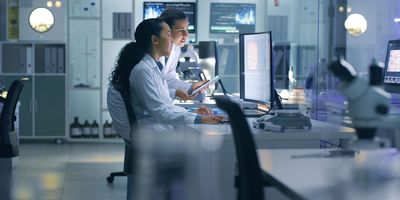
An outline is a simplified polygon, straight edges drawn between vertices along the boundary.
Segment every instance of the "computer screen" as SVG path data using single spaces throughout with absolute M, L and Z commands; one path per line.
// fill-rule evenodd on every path
M 188 29 L 189 33 L 195 33 L 196 31 L 196 5 L 195 3 L 185 2 L 144 2 L 143 7 L 143 11 L 144 19 L 153 18 L 159 17 L 164 10 L 169 7 L 174 8 L 178 10 L 180 10 L 185 13 L 188 18 L 189 22 L 189 26 Z
M 400 40 L 389 40 L 388 45 L 385 64 L 384 73 L 384 85 L 385 89 L 387 92 L 399 94 L 400 92 Z
M 255 20 L 256 16 L 255 13 L 256 9 L 255 4 L 219 3 L 211 3 L 210 14 L 210 33 L 231 34 L 247 33 L 251 33 L 255 31 Z
M 267 103 L 272 107 L 273 87 L 272 58 L 272 45 L 271 32 L 260 32 L 262 33 L 242 34 L 239 35 L 240 69 L 240 98 L 249 101 Z

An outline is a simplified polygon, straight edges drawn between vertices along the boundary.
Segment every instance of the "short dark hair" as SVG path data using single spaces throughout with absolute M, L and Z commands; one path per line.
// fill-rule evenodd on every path
M 159 18 L 167 23 L 171 29 L 174 26 L 177 20 L 184 20 L 188 19 L 186 15 L 186 14 L 179 10 L 172 8 L 166 8 L 162 13 Z

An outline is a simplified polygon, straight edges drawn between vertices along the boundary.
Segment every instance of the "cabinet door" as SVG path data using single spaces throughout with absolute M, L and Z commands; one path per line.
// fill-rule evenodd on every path
M 1 81 L 2 83 L 6 88 L 7 91 L 13 81 L 17 79 L 28 77 L 31 80 L 25 82 L 24 86 L 21 92 L 19 99 L 20 104 L 19 111 L 19 117 L 18 115 L 19 123 L 19 132 L 20 136 L 33 136 L 33 124 L 32 120 L 33 116 L 33 112 L 32 85 L 32 77 L 30 76 L 3 76 Z
M 65 137 L 65 76 L 61 75 L 59 76 L 35 76 L 35 80 L 34 84 L 35 90 L 35 110 L 34 114 L 35 128 L 35 136 Z

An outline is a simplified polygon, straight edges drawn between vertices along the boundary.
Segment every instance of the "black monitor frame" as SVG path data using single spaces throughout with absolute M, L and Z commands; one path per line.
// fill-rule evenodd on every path
M 240 59 L 239 57 L 240 63 L 240 70 L 239 74 L 240 78 L 240 98 L 246 101 L 259 103 L 270 104 L 270 108 L 274 108 L 275 97 L 276 99 L 274 92 L 274 80 L 272 54 L 273 49 L 272 48 L 272 35 L 270 30 L 266 32 L 248 33 L 239 35 L 239 51 Z M 269 70 L 270 76 L 270 99 L 264 102 L 264 101 L 255 100 L 253 99 L 249 99 L 245 97 L 245 77 L 244 70 L 245 72 L 244 65 L 245 67 L 244 50 L 244 37 L 247 35 L 254 35 L 256 34 L 268 34 L 270 42 L 269 40 L 270 47 L 269 45 L 270 51 L 269 50 L 270 61 L 269 59 L 270 65 L 270 72 Z
M 400 94 L 400 72 L 388 72 L 390 53 L 393 50 L 399 50 L 400 53 L 400 40 L 391 40 L 389 41 L 388 42 L 387 51 L 386 55 L 385 64 L 383 76 L 383 82 L 385 90 L 390 93 Z M 385 80 L 389 78 L 390 77 L 392 77 L 396 79 L 397 80 L 393 80 L 398 83 L 391 83 Z
M 252 3 L 224 3 L 215 2 L 211 3 L 210 4 L 210 12 L 209 29 L 209 34 L 212 35 L 214 34 L 219 35 L 236 35 L 240 34 L 251 33 L 255 31 L 256 21 L 256 4 Z M 242 6 L 240 5 L 249 6 L 254 6 L 255 16 L 255 21 L 253 25 L 252 23 L 253 29 L 253 30 L 246 32 L 240 32 L 240 29 L 239 32 L 223 32 L 213 31 L 211 28 L 213 24 L 212 23 L 212 14 L 213 10 L 212 9 L 213 5 L 231 5 Z M 237 24 L 234 25 L 237 27 Z

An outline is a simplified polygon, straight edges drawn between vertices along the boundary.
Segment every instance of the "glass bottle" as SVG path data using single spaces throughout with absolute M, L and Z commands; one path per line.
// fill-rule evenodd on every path
M 85 138 L 89 138 L 91 135 L 91 127 L 88 121 L 89 120 L 85 120 L 84 124 L 83 125 L 83 137 Z
M 78 138 L 82 137 L 82 126 L 79 122 L 79 120 L 77 116 L 76 118 L 75 116 L 74 121 L 70 126 L 70 137 L 73 138 Z
M 97 122 L 96 121 L 95 119 L 91 125 L 91 137 L 94 138 L 99 138 L 99 126 Z
M 103 134 L 104 138 L 110 138 L 112 135 L 111 125 L 108 121 L 107 119 L 103 126 Z

